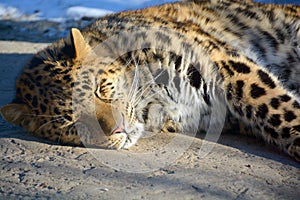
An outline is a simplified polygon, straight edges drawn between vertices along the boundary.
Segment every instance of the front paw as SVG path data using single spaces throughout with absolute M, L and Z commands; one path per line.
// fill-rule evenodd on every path
M 182 127 L 180 122 L 176 122 L 172 120 L 167 120 L 163 126 L 162 130 L 160 130 L 164 133 L 177 133 L 182 131 Z

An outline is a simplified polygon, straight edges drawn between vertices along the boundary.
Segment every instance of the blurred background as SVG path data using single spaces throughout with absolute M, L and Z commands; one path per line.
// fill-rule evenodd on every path
M 108 0 L 0 0 L 0 19 L 5 20 L 9 19 L 26 20 L 37 20 L 46 19 L 54 21 L 60 21 L 74 19 L 79 19 L 83 17 L 98 17 L 104 15 L 108 13 L 121 11 L 125 10 L 132 9 L 142 8 L 147 6 L 156 5 L 169 2 L 175 2 L 175 0 Z M 300 0 L 257 0 L 255 1 L 268 3 L 287 4 L 291 3 L 300 5 Z
M 161 4 L 169 2 L 175 2 L 175 0 L 0 0 L 0 40 L 28 40 L 34 42 L 36 42 L 44 39 L 44 42 L 51 42 L 59 38 L 66 36 L 70 27 L 76 27 L 81 28 L 92 22 L 96 18 L 111 13 L 125 10 L 143 8 L 149 6 Z M 256 1 L 268 3 L 287 4 L 295 4 L 300 5 L 300 0 L 254 0 Z

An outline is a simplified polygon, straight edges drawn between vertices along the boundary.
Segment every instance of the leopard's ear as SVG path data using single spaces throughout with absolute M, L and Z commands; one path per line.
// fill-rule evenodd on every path
M 28 115 L 29 113 L 29 109 L 27 105 L 23 104 L 17 104 L 11 103 L 13 104 L 8 104 L 2 107 L 0 111 L 3 118 L 7 121 L 13 124 L 18 125 L 22 125 L 22 124 L 24 120 Z
M 75 28 L 72 28 L 68 37 L 66 41 L 67 41 L 67 44 L 71 44 L 74 49 L 75 55 L 74 54 L 75 59 L 80 60 L 84 59 L 89 52 L 90 52 L 91 48 L 85 41 L 83 36 L 79 30 Z

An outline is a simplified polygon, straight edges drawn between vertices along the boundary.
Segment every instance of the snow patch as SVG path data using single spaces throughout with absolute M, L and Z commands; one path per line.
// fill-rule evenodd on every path
M 90 8 L 78 6 L 75 6 L 73 7 L 68 8 L 66 12 L 67 18 L 71 18 L 77 20 L 78 20 L 84 17 L 100 17 L 114 12 L 108 10 L 102 9 Z
M 17 8 L 1 4 L 0 5 L 0 19 L 4 19 L 19 18 L 24 14 L 17 9 Z

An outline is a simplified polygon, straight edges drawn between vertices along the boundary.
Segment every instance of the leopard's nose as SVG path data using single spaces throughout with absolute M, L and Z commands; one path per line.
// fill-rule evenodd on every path
M 122 128 L 117 127 L 117 128 L 112 131 L 112 134 L 116 134 L 123 133 L 126 131 Z
M 124 123 L 124 119 L 123 115 L 122 115 L 120 120 L 117 126 L 111 133 L 111 134 L 126 133 Z

